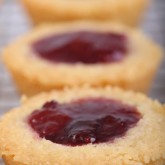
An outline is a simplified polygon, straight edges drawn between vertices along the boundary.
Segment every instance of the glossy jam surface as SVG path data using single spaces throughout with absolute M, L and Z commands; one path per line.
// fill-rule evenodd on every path
M 112 33 L 99 33 L 95 32 L 79 31 L 80 32 L 75 32 L 63 34 L 61 34 L 49 36 L 40 40 L 36 42 L 31 45 L 32 47 L 33 52 L 38 56 L 46 60 L 57 63 L 61 62 L 66 63 L 72 63 L 70 64 L 79 63 L 91 64 L 100 63 L 106 63 L 119 61 L 123 59 L 127 54 L 128 50 L 128 40 L 126 36 L 122 34 Z
M 51 141 L 55 143 L 72 146 L 83 145 L 90 143 L 99 143 L 112 141 L 117 138 L 124 136 L 129 129 L 135 126 L 138 121 L 140 120 L 141 116 L 139 112 L 137 111 L 135 107 L 129 106 L 121 103 L 121 102 L 103 98 L 89 98 L 85 99 L 79 100 L 69 103 L 60 104 L 55 101 L 51 101 L 44 104 L 43 107 L 33 112 L 28 118 L 28 122 L 34 131 L 38 133 L 40 137 Z

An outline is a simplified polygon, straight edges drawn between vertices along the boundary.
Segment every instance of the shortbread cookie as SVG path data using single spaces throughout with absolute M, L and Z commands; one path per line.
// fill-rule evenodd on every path
M 123 23 L 129 25 L 134 26 L 138 24 L 141 18 L 143 12 L 147 5 L 148 0 L 86 0 L 88 1 L 80 0 L 76 1 L 70 0 L 47 0 L 43 1 L 37 0 L 22 0 L 23 3 L 25 7 L 32 19 L 35 24 L 40 24 L 44 22 L 70 21 L 79 20 L 88 20 L 109 21 L 115 21 Z
M 161 60 L 161 51 L 159 47 L 148 39 L 144 37 L 141 33 L 121 25 L 101 23 L 92 23 L 83 22 L 79 23 L 73 23 L 54 25 L 49 25 L 37 28 L 17 41 L 8 46 L 4 52 L 4 62 L 11 73 L 20 91 L 27 95 L 32 95 L 42 91 L 49 91 L 53 89 L 62 89 L 66 87 L 83 86 L 86 84 L 96 87 L 110 85 L 123 87 L 121 88 L 145 92 L 149 89 L 153 78 Z
M 119 89 L 103 88 L 94 89 L 90 88 L 83 88 L 81 89 L 76 89 L 52 92 L 47 94 L 41 94 L 25 101 L 20 107 L 14 109 L 6 114 L 2 119 L 0 123 L 1 136 L 0 137 L 0 152 L 7 165 L 92 165 L 165 165 L 165 133 L 164 129 L 165 121 L 165 109 L 161 104 L 142 95 L 129 92 L 125 92 Z

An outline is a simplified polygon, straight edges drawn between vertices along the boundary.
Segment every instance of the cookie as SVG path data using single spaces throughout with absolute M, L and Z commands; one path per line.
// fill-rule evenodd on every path
M 128 25 L 133 26 L 137 25 L 141 19 L 141 17 L 148 3 L 148 0 L 120 0 L 116 1 L 112 0 L 107 0 L 101 1 L 99 0 L 95 1 L 89 0 L 91 1 L 85 1 L 81 0 L 77 1 L 69 1 L 63 0 L 65 1 L 55 0 L 56 1 L 49 0 L 45 1 L 35 0 L 36 1 L 30 0 L 22 0 L 22 2 L 26 10 L 29 14 L 34 24 L 39 24 L 47 22 L 59 22 L 81 20 L 86 20 L 107 21 L 111 21 L 120 22 Z
M 78 22 L 76 23 L 67 23 L 55 25 L 47 25 L 37 28 L 13 43 L 6 48 L 3 54 L 3 60 L 21 92 L 29 96 L 36 94 L 42 91 L 49 91 L 53 89 L 60 90 L 69 87 L 89 85 L 95 87 L 110 85 L 142 92 L 147 92 L 150 87 L 153 78 L 162 58 L 161 49 L 154 43 L 148 39 L 140 32 L 119 24 L 88 22 Z
M 49 93 L 44 93 L 25 100 L 20 107 L 14 109 L 2 117 L 0 124 L 1 135 L 0 138 L 0 153 L 6 164 L 15 165 L 67 165 L 85 165 L 83 164 L 90 165 L 92 164 L 99 165 L 164 165 L 165 161 L 165 133 L 164 129 L 165 119 L 165 108 L 159 102 L 152 100 L 141 94 L 137 94 L 132 92 L 126 92 L 116 88 L 108 88 L 110 87 L 94 89 L 87 87 L 82 88 L 68 89 L 62 91 L 57 91 Z

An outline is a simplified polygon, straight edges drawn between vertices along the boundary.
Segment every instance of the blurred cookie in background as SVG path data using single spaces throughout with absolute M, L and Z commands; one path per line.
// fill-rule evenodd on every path
M 87 85 L 94 87 L 101 87 L 109 85 L 142 92 L 148 92 L 152 83 L 154 77 L 162 58 L 162 52 L 158 45 L 153 42 L 137 30 L 134 30 L 123 25 L 112 23 L 88 22 L 76 22 L 72 23 L 62 23 L 54 25 L 46 25 L 37 28 L 13 43 L 5 49 L 3 56 L 4 62 L 10 72 L 18 87 L 20 92 L 30 96 L 43 91 L 49 91 L 53 89 L 60 90 L 66 87 L 82 86 Z
M 77 20 L 88 20 L 109 21 L 115 21 L 123 23 L 132 26 L 134 26 L 138 24 L 145 9 L 148 3 L 148 0 L 84 0 L 80 0 L 76 1 L 70 0 L 43 0 L 45 1 L 37 0 L 22 0 L 22 2 L 30 16 L 31 17 L 34 24 L 40 24 L 46 22 L 72 21 Z

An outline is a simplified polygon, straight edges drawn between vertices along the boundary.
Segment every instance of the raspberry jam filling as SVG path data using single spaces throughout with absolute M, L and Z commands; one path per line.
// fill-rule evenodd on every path
M 94 143 L 112 142 L 116 138 L 124 136 L 128 130 L 136 125 L 141 118 L 141 114 L 138 112 L 136 108 L 122 103 L 118 101 L 104 98 L 86 98 L 88 99 L 83 99 L 75 101 L 68 103 L 63 103 L 61 104 L 55 101 L 51 101 L 46 103 L 39 109 L 34 111 L 28 118 L 28 123 L 33 130 L 38 133 L 39 136 L 55 143 L 72 146 L 79 146 L 84 145 L 89 143 L 96 144 Z
M 57 63 L 72 63 L 70 64 L 79 63 L 91 64 L 100 63 L 107 63 L 120 61 L 127 55 L 128 49 L 128 40 L 126 36 L 122 34 L 114 33 L 102 33 L 94 32 L 82 31 L 78 31 L 80 32 L 75 32 L 63 34 L 57 34 L 50 36 L 49 36 L 38 41 L 33 43 L 31 46 L 34 53 L 38 56 L 46 60 Z

